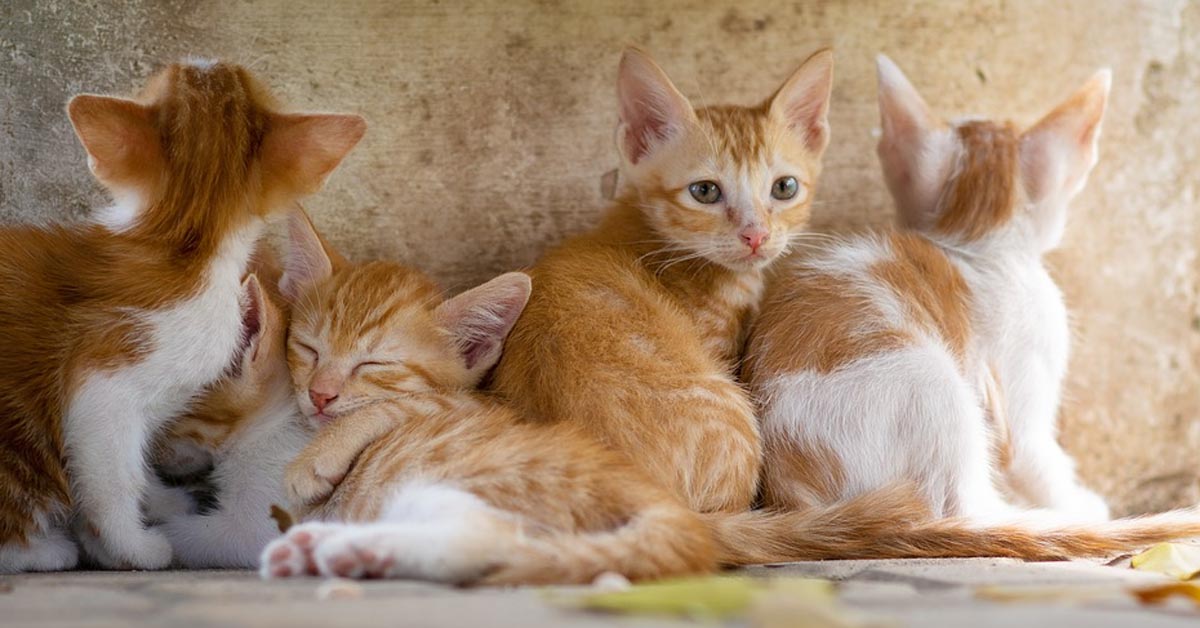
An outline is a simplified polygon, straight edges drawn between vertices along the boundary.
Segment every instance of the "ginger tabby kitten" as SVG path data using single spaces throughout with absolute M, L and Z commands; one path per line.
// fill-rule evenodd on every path
M 153 434 L 176 416 L 231 363 L 242 338 L 242 277 L 265 220 L 296 198 L 315 191 L 361 137 L 365 123 L 355 115 L 281 113 L 264 88 L 242 67 L 210 60 L 174 64 L 155 76 L 137 100 L 84 94 L 72 99 L 67 110 L 94 174 L 116 201 L 89 224 L 53 226 L 7 226 L 0 230 L 0 329 L 5 330 L 5 350 L 0 353 L 0 545 L 0 572 L 67 569 L 76 565 L 80 552 L 65 530 L 71 525 L 92 560 L 105 567 L 163 568 L 171 561 L 171 546 L 161 531 L 143 525 L 142 500 L 159 501 L 167 490 L 148 474 L 145 451 Z
M 320 429 L 312 443 L 289 467 L 287 487 L 309 522 L 297 525 L 263 551 L 263 576 L 415 577 L 445 582 L 587 582 L 603 571 L 618 571 L 634 579 L 712 570 L 716 559 L 706 528 L 688 509 L 614 453 L 587 439 L 574 425 L 522 423 L 511 410 L 474 391 L 477 383 L 498 359 L 504 339 L 529 297 L 529 277 L 511 272 L 444 302 L 434 284 L 419 272 L 385 261 L 352 266 L 329 254 L 303 215 L 295 214 L 291 222 L 292 246 L 282 286 L 294 308 L 287 353 L 302 409 Z
M 630 48 L 621 60 L 618 81 L 620 120 L 617 135 L 623 178 L 630 186 L 596 229 L 551 251 L 531 269 L 534 291 L 494 375 L 492 387 L 534 421 L 577 423 L 672 490 L 697 512 L 744 511 L 756 495 L 761 449 L 754 408 L 734 377 L 747 328 L 759 302 L 764 268 L 784 252 L 792 235 L 805 227 L 829 134 L 826 118 L 832 81 L 832 52 L 815 52 L 771 97 L 756 106 L 693 107 L 648 55 Z
M 1032 127 L 1020 132 L 1013 124 L 974 119 L 945 123 L 935 117 L 899 69 L 882 55 L 879 60 L 879 90 L 883 132 L 878 149 L 886 180 L 898 207 L 901 228 L 887 234 L 844 238 L 811 249 L 782 264 L 769 289 L 747 350 L 745 377 L 761 406 L 765 449 L 763 497 L 767 507 L 790 509 L 834 504 L 907 481 L 918 487 L 931 518 L 956 517 L 955 523 L 935 522 L 928 525 L 1008 526 L 988 533 L 1009 534 L 1008 555 L 1043 559 L 1051 537 L 1066 556 L 1114 553 L 1169 539 L 1200 534 L 1200 512 L 1194 509 L 1108 523 L 1104 500 L 1078 483 L 1073 462 L 1055 440 L 1060 385 L 1065 373 L 1068 333 L 1066 308 L 1041 256 L 1061 241 L 1068 203 L 1083 187 L 1094 164 L 1111 75 L 1104 70 Z

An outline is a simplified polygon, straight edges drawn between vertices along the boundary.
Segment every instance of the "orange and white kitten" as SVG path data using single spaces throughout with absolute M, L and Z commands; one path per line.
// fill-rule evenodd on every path
M 177 564 L 190 568 L 232 567 L 256 567 L 262 548 L 279 534 L 276 522 L 269 516 L 271 505 L 287 503 L 283 479 L 285 468 L 310 441 L 313 431 L 293 398 L 286 354 L 287 315 L 273 289 L 279 275 L 262 274 L 262 287 L 252 274 L 246 313 L 245 342 L 234 368 L 199 398 L 182 418 L 178 419 L 159 440 L 161 449 L 155 464 L 168 475 L 187 475 L 211 463 L 210 481 L 217 505 L 208 513 L 179 512 L 167 514 L 162 528 L 171 542 Z
M 630 185 L 597 228 L 552 250 L 532 268 L 534 294 L 512 333 L 491 385 L 532 420 L 575 423 L 627 457 L 699 512 L 742 511 L 751 505 L 757 490 L 761 453 L 755 409 L 734 376 L 748 326 L 759 304 L 763 269 L 786 250 L 790 238 L 807 224 L 822 155 L 829 141 L 827 115 L 832 79 L 832 52 L 817 51 L 768 99 L 757 105 L 694 108 L 647 55 L 631 48 L 622 58 L 617 79 L 621 121 L 616 132 L 623 177 Z
M 71 522 L 90 557 L 104 567 L 163 568 L 172 560 L 171 545 L 162 531 L 144 527 L 140 503 L 161 501 L 169 491 L 148 474 L 145 450 L 153 434 L 177 415 L 232 362 L 242 338 L 242 278 L 265 219 L 297 197 L 314 191 L 364 133 L 363 119 L 348 115 L 279 113 L 264 88 L 241 67 L 220 62 L 196 61 L 173 65 L 156 75 L 137 100 L 83 94 L 72 99 L 67 110 L 95 175 L 116 200 L 94 223 L 68 226 L 10 226 L 0 230 L 0 327 L 5 333 L 5 350 L 0 353 L 0 552 L 0 572 L 67 569 L 78 563 L 78 549 L 65 530 Z
M 1079 483 L 1072 460 L 1056 442 L 1056 423 L 1070 335 L 1062 296 L 1042 262 L 1042 255 L 1060 242 L 1070 201 L 1082 188 L 1097 158 L 1097 144 L 1111 80 L 1104 69 L 1035 125 L 1021 132 L 1013 124 L 972 118 L 948 123 L 936 119 L 899 69 L 882 55 L 878 62 L 882 134 L 878 153 L 899 213 L 900 228 L 891 233 L 845 239 L 789 260 L 769 289 L 748 350 L 745 374 L 760 403 L 765 446 L 764 498 L 769 505 L 797 508 L 852 497 L 904 479 L 917 483 L 933 515 L 984 522 L 1010 520 L 1021 512 L 1017 505 L 1051 509 L 1050 520 L 1101 521 L 1109 518 L 1105 501 Z
M 311 444 L 289 467 L 287 487 L 310 522 L 297 525 L 263 551 L 261 572 L 267 578 L 310 574 L 351 577 L 412 577 L 444 582 L 588 582 L 607 570 L 638 579 L 712 570 L 716 559 L 706 527 L 690 510 L 619 456 L 587 438 L 575 425 L 522 422 L 510 409 L 475 391 L 477 383 L 498 359 L 505 338 L 526 303 L 531 286 L 527 275 L 512 272 L 445 301 L 434 284 L 419 272 L 388 261 L 351 265 L 333 260 L 301 213 L 292 219 L 292 247 L 282 286 L 294 309 L 288 340 L 288 357 L 300 406 L 320 429 Z

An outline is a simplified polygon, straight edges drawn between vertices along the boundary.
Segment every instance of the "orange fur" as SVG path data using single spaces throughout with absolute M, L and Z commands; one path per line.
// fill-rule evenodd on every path
M 692 108 L 644 53 L 629 50 L 623 59 L 619 79 L 622 109 L 618 141 L 630 187 L 595 230 L 552 250 L 532 268 L 533 296 L 509 340 L 491 385 L 526 416 L 552 423 L 563 421 L 577 424 L 659 480 L 697 511 L 740 511 L 749 506 L 757 490 L 761 448 L 753 407 L 733 375 L 762 287 L 761 269 L 785 249 L 790 237 L 806 225 L 828 133 L 825 117 L 832 68 L 829 50 L 815 53 L 772 98 L 757 106 Z M 688 192 L 690 183 L 708 179 L 722 186 L 722 201 L 700 206 Z M 771 184 L 781 173 L 796 176 L 801 192 L 789 201 L 772 201 Z M 765 234 L 768 249 L 754 257 L 738 239 L 750 229 Z M 749 188 L 738 187 L 746 180 L 757 182 Z
M 280 114 L 264 88 L 243 68 L 225 63 L 175 64 L 159 73 L 136 100 L 87 95 L 75 96 L 67 110 L 89 157 L 89 165 L 118 201 L 116 208 L 102 215 L 100 224 L 49 227 L 11 226 L 0 230 L 0 325 L 5 330 L 6 350 L 0 354 L 0 536 L 0 544 L 24 544 L 43 518 L 70 510 L 73 500 L 67 471 L 61 420 L 72 395 L 87 377 L 137 365 L 156 349 L 145 315 L 183 303 L 201 291 L 211 262 L 232 235 L 272 212 L 290 198 L 313 189 L 362 135 L 364 123 L 356 116 L 316 115 L 317 123 L 341 125 L 334 131 L 280 127 L 290 114 Z M 300 145 L 324 147 L 320 158 L 295 152 Z M 135 505 L 139 495 L 127 495 Z
M 297 294 L 288 351 L 296 392 L 302 403 L 325 369 L 338 370 L 336 400 L 318 413 L 310 404 L 306 410 L 324 425 L 314 440 L 288 468 L 288 492 L 309 518 L 351 522 L 374 522 L 396 489 L 412 482 L 444 483 L 475 495 L 502 515 L 477 521 L 480 545 L 461 550 L 494 564 L 481 577 L 492 583 L 589 582 L 601 573 L 615 570 L 635 580 L 706 571 L 716 566 L 706 527 L 686 508 L 621 457 L 593 442 L 575 425 L 522 422 L 512 410 L 472 390 L 477 379 L 464 359 L 460 337 L 447 328 L 447 318 L 465 314 L 448 312 L 461 297 L 445 303 L 431 281 L 418 272 L 393 263 L 375 262 L 358 265 L 341 264 Z

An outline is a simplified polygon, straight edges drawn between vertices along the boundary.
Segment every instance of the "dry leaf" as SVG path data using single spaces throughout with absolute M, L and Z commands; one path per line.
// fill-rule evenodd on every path
M 1180 580 L 1188 580 L 1200 573 L 1200 547 L 1192 545 L 1175 543 L 1159 543 L 1141 554 L 1135 555 L 1132 559 L 1132 565 L 1134 569 L 1164 574 Z
M 790 586 L 772 587 L 752 604 L 748 614 L 752 628 L 861 628 L 875 623 L 844 608 L 832 598 L 830 582 L 809 580 L 824 586 L 814 589 L 789 591 Z
M 989 601 L 1007 603 L 1023 602 L 1056 603 L 1077 603 L 1114 598 L 1123 595 L 1123 589 L 1115 586 L 1094 585 L 1052 586 L 1029 585 L 1027 586 L 984 586 L 975 589 L 975 596 Z
M 765 600 L 786 599 L 796 604 L 829 607 L 833 612 L 835 599 L 832 583 L 823 580 L 784 578 L 763 580 L 745 577 L 726 576 L 673 580 L 637 585 L 622 591 L 587 594 L 573 603 L 581 608 L 617 613 L 663 615 L 717 619 L 743 615 Z M 840 626 L 835 623 L 809 624 L 787 624 L 773 623 L 764 626 L 803 625 Z
M 1200 607 L 1200 585 L 1191 583 L 1174 583 L 1156 587 L 1134 590 L 1130 592 L 1143 604 L 1160 604 L 1172 597 L 1180 596 L 1190 599 Z
M 294 520 L 291 514 L 283 508 L 273 503 L 270 507 L 270 517 L 274 519 L 281 534 L 287 532 L 294 524 Z

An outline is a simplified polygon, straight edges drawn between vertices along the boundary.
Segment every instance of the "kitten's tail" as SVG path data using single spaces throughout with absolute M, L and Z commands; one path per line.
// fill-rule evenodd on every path
M 719 563 L 728 566 L 809 560 L 986 557 L 1007 557 L 1028 560 L 1057 560 L 1105 557 L 1173 539 L 1200 536 L 1200 509 L 1190 508 L 1154 515 L 1091 524 L 1057 525 L 1018 521 L 1001 525 L 976 524 L 956 519 L 930 520 L 922 501 L 902 490 L 886 489 L 841 504 L 792 512 L 749 511 L 736 514 L 703 514 L 717 542 Z
M 633 519 L 610 531 L 579 534 L 564 534 L 546 537 L 516 537 L 506 552 L 506 558 L 484 577 L 479 583 L 493 585 L 537 584 L 589 584 L 606 571 L 616 573 L 634 581 L 714 571 L 718 564 L 710 532 L 694 513 L 676 503 L 664 503 L 640 511 Z

